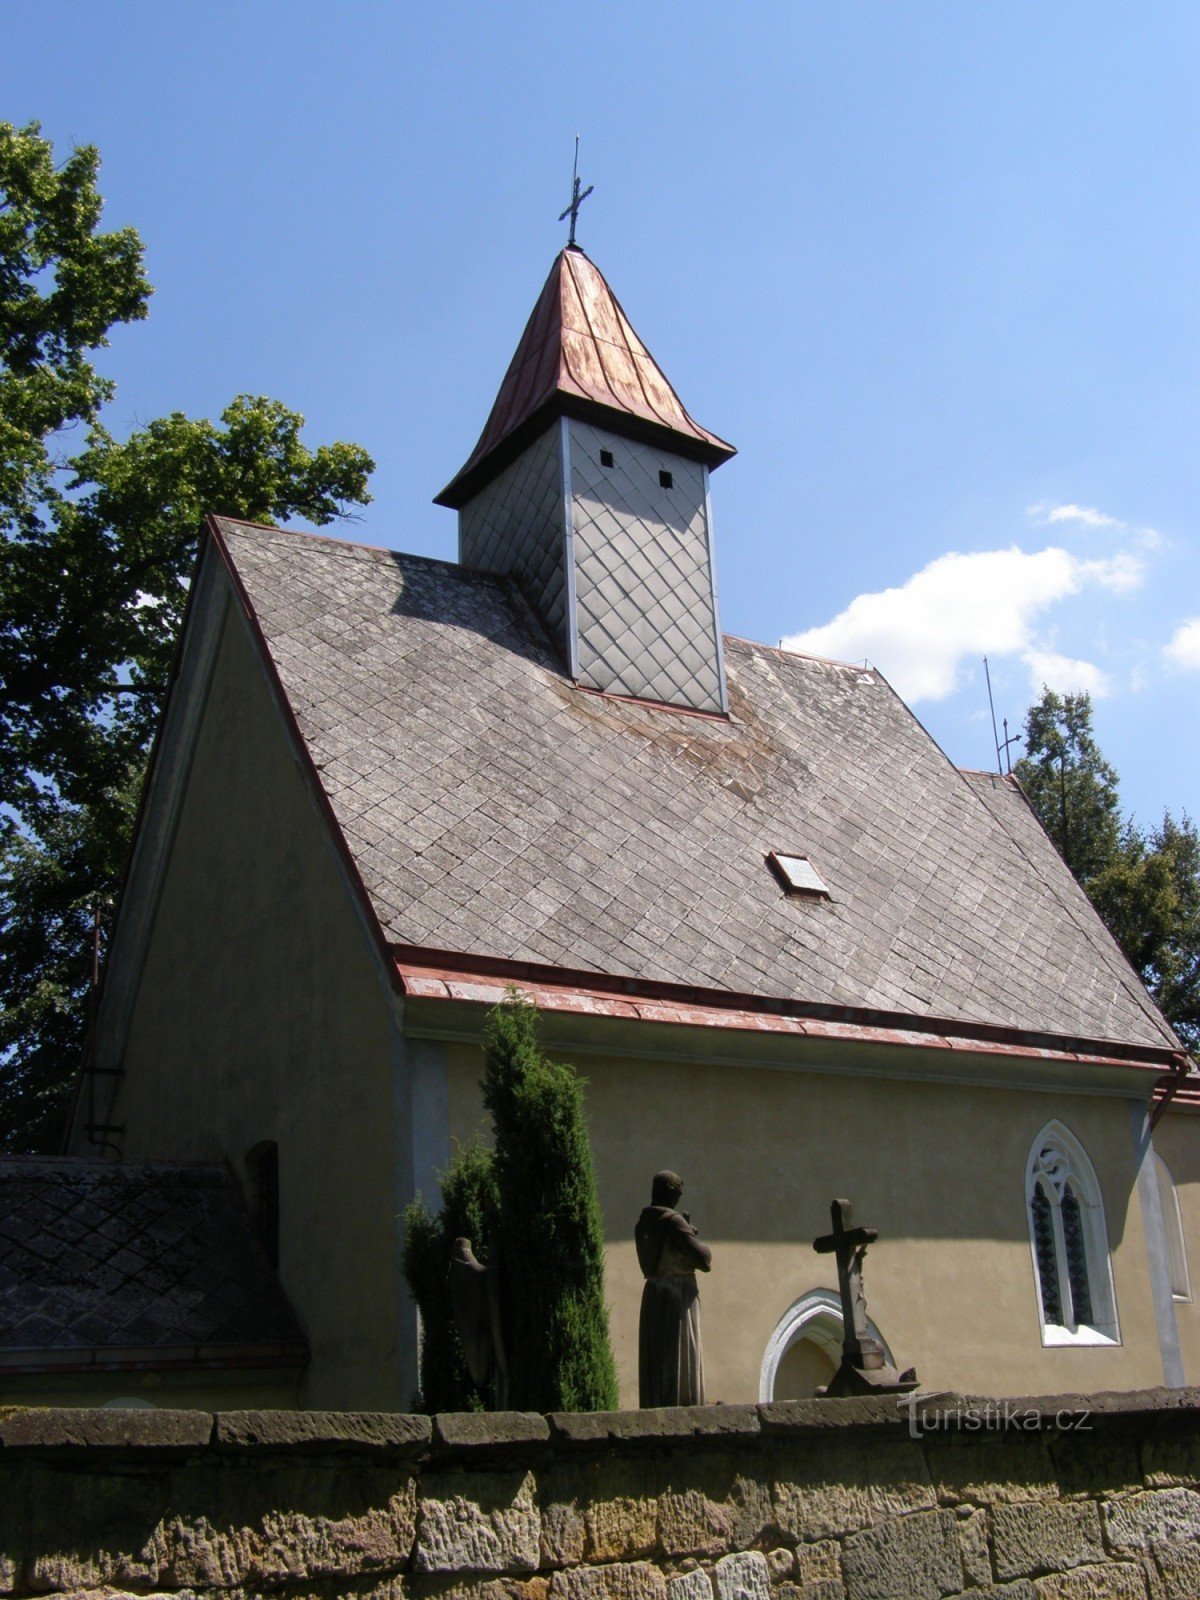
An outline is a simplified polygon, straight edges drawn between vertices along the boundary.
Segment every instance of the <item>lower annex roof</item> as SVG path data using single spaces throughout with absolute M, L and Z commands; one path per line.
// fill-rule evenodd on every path
M 230 1173 L 215 1165 L 161 1162 L 115 1162 L 45 1157 L 0 1158 L 0 1373 L 299 1366 L 309 1357 L 301 1331 L 262 1250 Z
M 215 518 L 213 524 L 388 942 L 769 997 L 1175 1049 L 1179 1046 L 1013 785 L 999 778 L 958 773 L 878 673 L 726 638 L 730 719 L 702 718 L 576 690 L 537 620 L 511 581 L 442 562 Z M 832 893 L 829 901 L 787 897 L 764 861 L 772 849 L 810 856 Z

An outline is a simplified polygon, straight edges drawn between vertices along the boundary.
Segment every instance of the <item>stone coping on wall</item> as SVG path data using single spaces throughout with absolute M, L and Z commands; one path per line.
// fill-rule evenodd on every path
M 1050 1431 L 1086 1415 L 1089 1430 L 1200 1426 L 1200 1387 L 1018 1397 L 971 1396 L 953 1392 L 919 1392 L 914 1395 L 583 1413 L 444 1413 L 431 1416 L 393 1412 L 293 1410 L 221 1411 L 0 1406 L 0 1453 L 96 1449 L 172 1452 L 266 1450 L 330 1451 L 477 1462 L 497 1455 L 510 1459 L 585 1452 L 599 1447 L 607 1452 L 709 1444 L 723 1448 L 752 1444 L 764 1436 L 791 1437 L 837 1433 L 885 1437 L 913 1431 L 912 1411 L 922 1432 Z

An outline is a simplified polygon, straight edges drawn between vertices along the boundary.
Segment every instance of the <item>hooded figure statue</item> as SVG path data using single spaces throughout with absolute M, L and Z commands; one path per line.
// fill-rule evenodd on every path
M 639 1264 L 646 1280 L 641 1303 L 639 1331 L 639 1403 L 642 1408 L 704 1404 L 704 1383 L 696 1271 L 710 1271 L 711 1251 L 700 1240 L 686 1213 L 676 1210 L 683 1188 L 682 1180 L 671 1171 L 657 1172 L 652 1182 L 652 1203 L 642 1211 L 634 1231 Z

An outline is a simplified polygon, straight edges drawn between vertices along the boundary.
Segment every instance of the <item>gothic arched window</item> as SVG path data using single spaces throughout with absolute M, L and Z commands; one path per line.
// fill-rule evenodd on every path
M 1108 1344 L 1120 1341 L 1101 1192 L 1093 1168 L 1081 1144 L 1060 1122 L 1052 1121 L 1040 1132 L 1032 1147 L 1026 1171 L 1026 1203 L 1042 1332 L 1044 1344 Z

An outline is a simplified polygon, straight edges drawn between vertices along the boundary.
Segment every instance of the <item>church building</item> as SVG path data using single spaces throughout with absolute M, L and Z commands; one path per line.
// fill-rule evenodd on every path
M 67 1158 L 27 1166 L 22 1180 L 65 1219 L 86 1190 L 93 1222 L 77 1232 L 75 1272 L 95 1283 L 98 1192 L 110 1229 L 129 1213 L 112 1185 L 139 1185 L 141 1216 L 165 1183 L 176 1203 L 119 1240 L 143 1309 L 116 1343 L 96 1302 L 86 1335 L 64 1333 L 65 1277 L 24 1346 L 21 1398 L 407 1409 L 418 1387 L 417 1320 L 401 1274 L 402 1211 L 416 1192 L 431 1200 L 453 1147 L 483 1131 L 481 1035 L 486 1013 L 513 985 L 539 1006 L 546 1050 L 582 1073 L 607 1242 L 607 1297 L 624 1404 L 636 1404 L 639 1274 L 632 1231 L 658 1168 L 683 1175 L 686 1207 L 713 1256 L 700 1296 L 708 1400 L 738 1402 L 810 1394 L 834 1372 L 843 1333 L 833 1260 L 812 1250 L 837 1196 L 880 1235 L 865 1263 L 870 1327 L 892 1360 L 932 1388 L 1005 1395 L 1200 1383 L 1200 1321 L 1188 1278 L 1187 1244 L 1200 1248 L 1200 1171 L 1184 1053 L 1009 778 L 955 769 L 876 670 L 772 649 L 720 632 L 711 477 L 734 449 L 691 417 L 588 255 L 571 245 L 555 259 L 475 448 L 436 501 L 458 514 L 458 564 L 211 516 L 118 916 Z M 208 1271 L 214 1228 L 238 1282 Z M 187 1328 L 154 1310 L 170 1295 L 193 1308 Z M 173 1250 L 187 1255 L 188 1270 L 145 1284 Z

